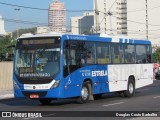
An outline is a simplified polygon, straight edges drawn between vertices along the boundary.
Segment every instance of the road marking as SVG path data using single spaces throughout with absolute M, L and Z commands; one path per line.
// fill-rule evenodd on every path
M 160 96 L 156 96 L 152 98 L 155 98 L 153 99 L 160 98 Z
M 108 107 L 106 106 L 110 106 L 122 104 L 125 102 L 118 102 L 120 103 L 116 103 L 104 105 L 102 106 Z

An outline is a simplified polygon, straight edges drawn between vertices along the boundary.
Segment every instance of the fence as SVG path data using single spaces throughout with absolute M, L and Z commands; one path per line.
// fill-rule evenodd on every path
M 13 62 L 0 62 L 0 90 L 12 90 L 13 89 L 12 78 L 13 74 L 12 76 L 13 68 Z

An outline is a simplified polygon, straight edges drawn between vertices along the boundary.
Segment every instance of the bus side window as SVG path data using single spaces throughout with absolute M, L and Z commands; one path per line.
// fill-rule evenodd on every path
M 125 49 L 124 47 L 125 53 L 125 63 L 135 63 L 135 46 L 133 45 L 124 45 Z
M 75 50 L 70 50 L 70 59 L 71 65 L 75 65 L 76 64 L 75 60 L 76 62 L 75 57 Z
M 136 63 L 146 63 L 146 46 L 144 45 L 136 45 Z
M 147 57 L 147 61 L 145 62 L 150 63 L 151 63 L 151 55 L 148 54 Z
M 108 43 L 98 43 L 96 49 L 97 53 L 96 51 L 96 60 L 98 64 L 106 64 L 111 62 L 110 53 L 111 55 L 110 51 L 109 47 L 110 48 Z
M 90 52 L 88 52 L 86 62 L 88 64 L 94 64 L 94 58 L 92 53 Z
M 152 61 L 152 59 L 151 54 L 152 54 L 151 50 L 151 46 L 147 45 L 146 48 L 147 54 L 146 59 L 146 63 L 151 63 Z

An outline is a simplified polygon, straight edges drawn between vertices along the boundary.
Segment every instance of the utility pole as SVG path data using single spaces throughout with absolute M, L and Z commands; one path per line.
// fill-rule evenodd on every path
M 96 24 L 95 29 L 96 33 L 98 33 L 99 27 L 99 13 L 97 4 L 97 0 L 95 0 L 95 22 Z
M 16 27 L 17 31 L 16 29 L 17 33 L 17 39 L 19 36 L 19 14 L 20 8 L 15 8 L 15 11 L 18 11 L 16 12 L 17 14 L 16 23 Z
M 110 30 L 111 34 L 113 34 L 112 27 L 112 19 L 111 18 L 113 14 L 109 11 L 107 14 L 109 15 L 110 19 Z
M 148 5 L 147 0 L 146 1 L 146 38 L 148 41 Z
M 105 35 L 107 33 L 107 29 L 106 26 L 107 22 L 106 15 L 107 14 L 106 5 L 106 3 L 107 5 L 106 0 L 104 0 L 104 11 L 105 15 L 104 13 L 105 17 L 104 19 L 105 19 L 104 23 L 105 27 Z

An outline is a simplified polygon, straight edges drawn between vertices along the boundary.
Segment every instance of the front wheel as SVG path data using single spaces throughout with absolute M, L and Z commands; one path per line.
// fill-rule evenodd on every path
M 44 105 L 49 105 L 50 104 L 52 100 L 50 99 L 39 99 L 39 102 Z
M 87 103 L 88 102 L 90 93 L 89 87 L 87 83 L 83 83 L 82 89 L 81 92 L 81 96 L 77 99 L 77 103 L 82 103 L 80 104 Z
M 128 82 L 127 90 L 125 91 L 124 92 L 124 96 L 126 97 L 130 97 L 134 96 L 135 92 L 135 83 L 131 78 Z

